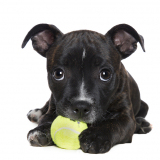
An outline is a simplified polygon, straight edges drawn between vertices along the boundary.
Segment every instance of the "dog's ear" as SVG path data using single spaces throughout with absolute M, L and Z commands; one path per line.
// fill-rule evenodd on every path
M 46 52 L 50 47 L 57 39 L 58 37 L 63 35 L 61 31 L 56 27 L 53 25 L 43 24 L 39 24 L 35 26 L 28 32 L 28 33 L 25 38 L 22 44 L 22 48 L 24 48 L 28 41 L 31 39 L 32 41 L 33 48 L 41 55 L 44 57 L 46 57 Z
M 139 42 L 144 52 L 145 52 L 144 44 L 144 40 L 142 36 L 138 34 L 136 30 L 130 26 L 126 24 L 120 24 L 115 26 L 108 31 L 105 36 L 110 36 L 111 39 L 115 47 L 117 48 L 121 55 L 122 59 L 124 59 L 131 55 L 137 48 L 137 42 Z

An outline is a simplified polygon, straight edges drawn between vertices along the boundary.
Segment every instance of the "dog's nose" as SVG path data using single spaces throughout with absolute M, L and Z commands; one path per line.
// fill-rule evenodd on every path
M 75 102 L 72 107 L 72 111 L 74 115 L 83 118 L 81 117 L 87 116 L 90 112 L 91 108 L 90 104 L 86 103 L 88 102 L 82 101 L 77 101 L 79 102 Z

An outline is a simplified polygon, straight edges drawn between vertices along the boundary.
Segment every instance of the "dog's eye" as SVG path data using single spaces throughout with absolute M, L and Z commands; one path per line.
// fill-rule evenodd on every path
M 64 79 L 64 73 L 62 69 L 56 69 L 53 74 L 54 79 L 59 81 Z
M 100 73 L 100 80 L 104 81 L 108 81 L 110 79 L 111 75 L 111 74 L 110 70 L 106 69 L 102 69 Z

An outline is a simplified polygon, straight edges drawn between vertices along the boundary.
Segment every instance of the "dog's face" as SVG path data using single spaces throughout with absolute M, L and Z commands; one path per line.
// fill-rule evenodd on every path
M 143 39 L 132 27 L 123 24 L 114 27 L 105 35 L 100 34 L 96 32 L 90 31 L 77 31 L 69 33 L 64 35 L 54 26 L 50 26 L 45 24 L 41 24 L 36 26 L 29 32 L 24 41 L 22 47 L 24 47 L 27 42 L 31 37 L 33 45 L 35 50 L 43 56 L 47 58 L 47 62 L 48 80 L 50 89 L 51 89 L 54 100 L 56 107 L 57 114 L 75 120 L 83 121 L 87 123 L 93 123 L 103 119 L 104 114 L 106 114 L 109 102 L 112 97 L 117 89 L 119 83 L 120 75 L 121 59 L 125 58 L 132 54 L 136 49 L 136 45 L 139 41 L 144 50 Z
M 55 47 L 52 51 L 52 49 L 47 53 L 47 57 L 48 75 L 49 85 L 55 99 L 57 109 L 57 113 L 63 116 L 71 119 L 76 120 L 84 121 L 88 123 L 92 123 L 97 120 L 102 118 L 103 114 L 107 108 L 107 104 L 115 89 L 117 84 L 119 66 L 120 62 L 120 55 L 114 52 L 115 56 L 111 56 L 110 50 L 113 50 L 109 43 L 108 44 L 105 36 L 94 32 L 88 31 L 77 31 L 65 35 Z

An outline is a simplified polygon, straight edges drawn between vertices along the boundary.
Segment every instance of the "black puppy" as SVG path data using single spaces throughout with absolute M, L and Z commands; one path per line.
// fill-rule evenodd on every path
M 133 134 L 135 133 L 144 134 L 151 131 L 151 125 L 143 118 L 147 115 L 148 109 L 148 105 L 140 99 L 140 95 L 138 87 L 136 83 L 129 73 L 126 70 L 121 62 L 121 60 L 131 55 L 137 49 L 137 42 L 139 42 L 144 52 L 145 50 L 143 37 L 137 33 L 135 29 L 128 25 L 122 24 L 115 26 L 104 35 L 92 31 L 82 30 L 64 34 L 57 28 L 53 25 L 43 24 L 39 24 L 31 29 L 23 41 L 22 47 L 23 49 L 31 37 L 33 48 L 41 55 L 47 58 L 48 81 L 50 89 L 52 93 L 50 98 L 43 108 L 32 110 L 27 114 L 30 121 L 38 123 L 39 126 L 29 132 L 27 137 L 31 145 L 36 146 L 46 146 L 53 145 L 50 134 L 50 126 L 54 119 L 59 115 L 75 120 L 86 122 L 88 124 L 88 128 L 81 133 L 79 137 L 81 149 L 85 152 L 92 153 L 104 153 L 110 150 L 114 145 L 122 143 L 131 143 Z

